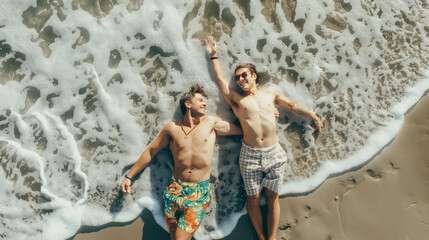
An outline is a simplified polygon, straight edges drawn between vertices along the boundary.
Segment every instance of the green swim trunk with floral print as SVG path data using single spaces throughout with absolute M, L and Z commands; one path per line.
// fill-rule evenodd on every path
M 165 189 L 163 197 L 164 197 L 164 211 L 166 220 L 169 228 L 178 227 L 190 233 L 194 233 L 198 229 L 205 214 L 210 198 L 210 185 L 209 180 L 196 183 L 191 183 L 183 181 L 172 176 L 169 186 Z

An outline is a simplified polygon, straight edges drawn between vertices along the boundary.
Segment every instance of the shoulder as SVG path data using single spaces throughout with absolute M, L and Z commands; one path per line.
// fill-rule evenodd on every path
M 220 120 L 220 118 L 216 116 L 210 115 L 208 115 L 204 117 L 203 121 L 208 122 L 215 123 Z
M 240 100 L 244 98 L 245 97 L 241 94 L 231 89 L 230 93 L 232 94 L 230 94 L 231 98 L 230 99 L 232 104 L 237 104 Z
M 265 99 L 277 98 L 280 94 L 281 95 L 279 91 L 277 89 L 270 87 L 271 88 L 266 88 L 262 90 L 260 90 L 260 96 Z
M 206 115 L 203 121 L 204 123 L 205 121 L 205 125 L 210 128 L 213 128 L 222 121 L 221 120 L 219 117 L 210 115 Z
M 270 88 L 263 89 L 262 92 L 267 94 L 276 95 L 280 93 L 278 90 L 272 87 L 268 87 Z
M 171 121 L 169 122 L 164 126 L 163 131 L 165 131 L 170 132 L 173 128 L 178 126 L 180 125 L 180 121 Z

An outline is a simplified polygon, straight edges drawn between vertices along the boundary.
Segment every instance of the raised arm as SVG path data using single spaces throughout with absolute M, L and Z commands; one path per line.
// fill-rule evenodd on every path
M 166 125 L 155 139 L 145 150 L 141 155 L 138 160 L 133 166 L 129 172 L 126 177 L 133 178 L 150 163 L 158 152 L 168 145 L 169 141 L 169 136 L 166 129 L 168 125 Z M 131 193 L 131 179 L 125 178 L 121 184 L 121 188 L 124 193 Z
M 280 106 L 290 110 L 296 114 L 306 117 L 313 121 L 316 127 L 317 132 L 319 135 L 322 131 L 323 124 L 322 123 L 318 116 L 313 113 L 305 108 L 304 106 L 293 101 L 288 98 L 282 94 L 278 91 L 273 89 L 273 93 L 275 94 L 275 98 L 276 104 Z
M 215 117 L 215 120 L 214 129 L 217 135 L 225 136 L 226 135 L 242 135 L 243 133 L 241 128 L 234 124 L 226 121 L 221 120 L 219 117 Z
M 212 36 L 209 36 L 205 39 L 207 51 L 210 57 L 212 68 L 216 82 L 223 97 L 228 104 L 231 105 L 233 100 L 233 96 L 234 92 L 230 89 L 228 84 L 226 80 L 225 79 L 217 54 L 217 46 Z

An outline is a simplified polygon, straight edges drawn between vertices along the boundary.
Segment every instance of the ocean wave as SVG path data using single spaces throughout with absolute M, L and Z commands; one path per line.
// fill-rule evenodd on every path
M 112 221 L 125 222 L 136 218 L 145 207 L 152 211 L 158 223 L 166 229 L 162 211 L 162 193 L 171 174 L 172 158 L 168 148 L 163 150 L 135 181 L 132 195 L 124 196 L 118 189 L 125 173 L 167 122 L 181 117 L 178 107 L 178 96 L 195 83 L 202 85 L 208 94 L 208 112 L 234 122 L 235 117 L 220 95 L 211 74 L 204 44 L 206 35 L 213 35 L 218 42 L 220 59 L 226 76 L 232 76 L 234 65 L 243 62 L 255 62 L 261 78 L 261 88 L 273 87 L 317 113 L 324 123 L 323 134 L 315 138 L 309 121 L 281 109 L 277 132 L 281 146 L 287 151 L 288 161 L 282 195 L 309 192 L 331 175 L 339 174 L 368 161 L 393 139 L 402 124 L 403 116 L 429 88 L 428 72 L 429 6 L 425 1 L 351 1 L 341 0 L 310 2 L 289 0 L 275 1 L 164 1 L 137 0 L 119 1 L 60 0 L 56 1 L 41 0 L 36 2 L 20 1 L 6 1 L 0 10 L 0 174 L 2 180 L 0 208 L 1 239 L 65 239 L 74 235 L 82 225 L 102 225 Z M 240 216 L 244 214 L 245 196 L 237 162 L 241 139 L 218 136 L 211 173 L 213 197 L 202 226 L 195 234 L 196 239 L 220 238 L 231 232 Z

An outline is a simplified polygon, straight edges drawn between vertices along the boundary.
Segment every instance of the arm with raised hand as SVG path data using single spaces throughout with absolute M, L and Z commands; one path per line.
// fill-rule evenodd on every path
M 216 82 L 223 97 L 228 104 L 231 105 L 233 100 L 233 96 L 234 92 L 230 89 L 228 84 L 226 80 L 225 79 L 217 54 L 217 45 L 215 41 L 212 36 L 208 36 L 205 41 L 207 51 L 210 57 L 211 64 L 213 72 Z
M 133 166 L 126 176 L 121 185 L 121 188 L 124 193 L 130 193 L 131 189 L 132 179 L 150 163 L 158 152 L 169 144 L 169 136 L 166 129 L 168 125 L 166 125 L 155 139 L 145 150 L 141 155 L 138 160 Z

